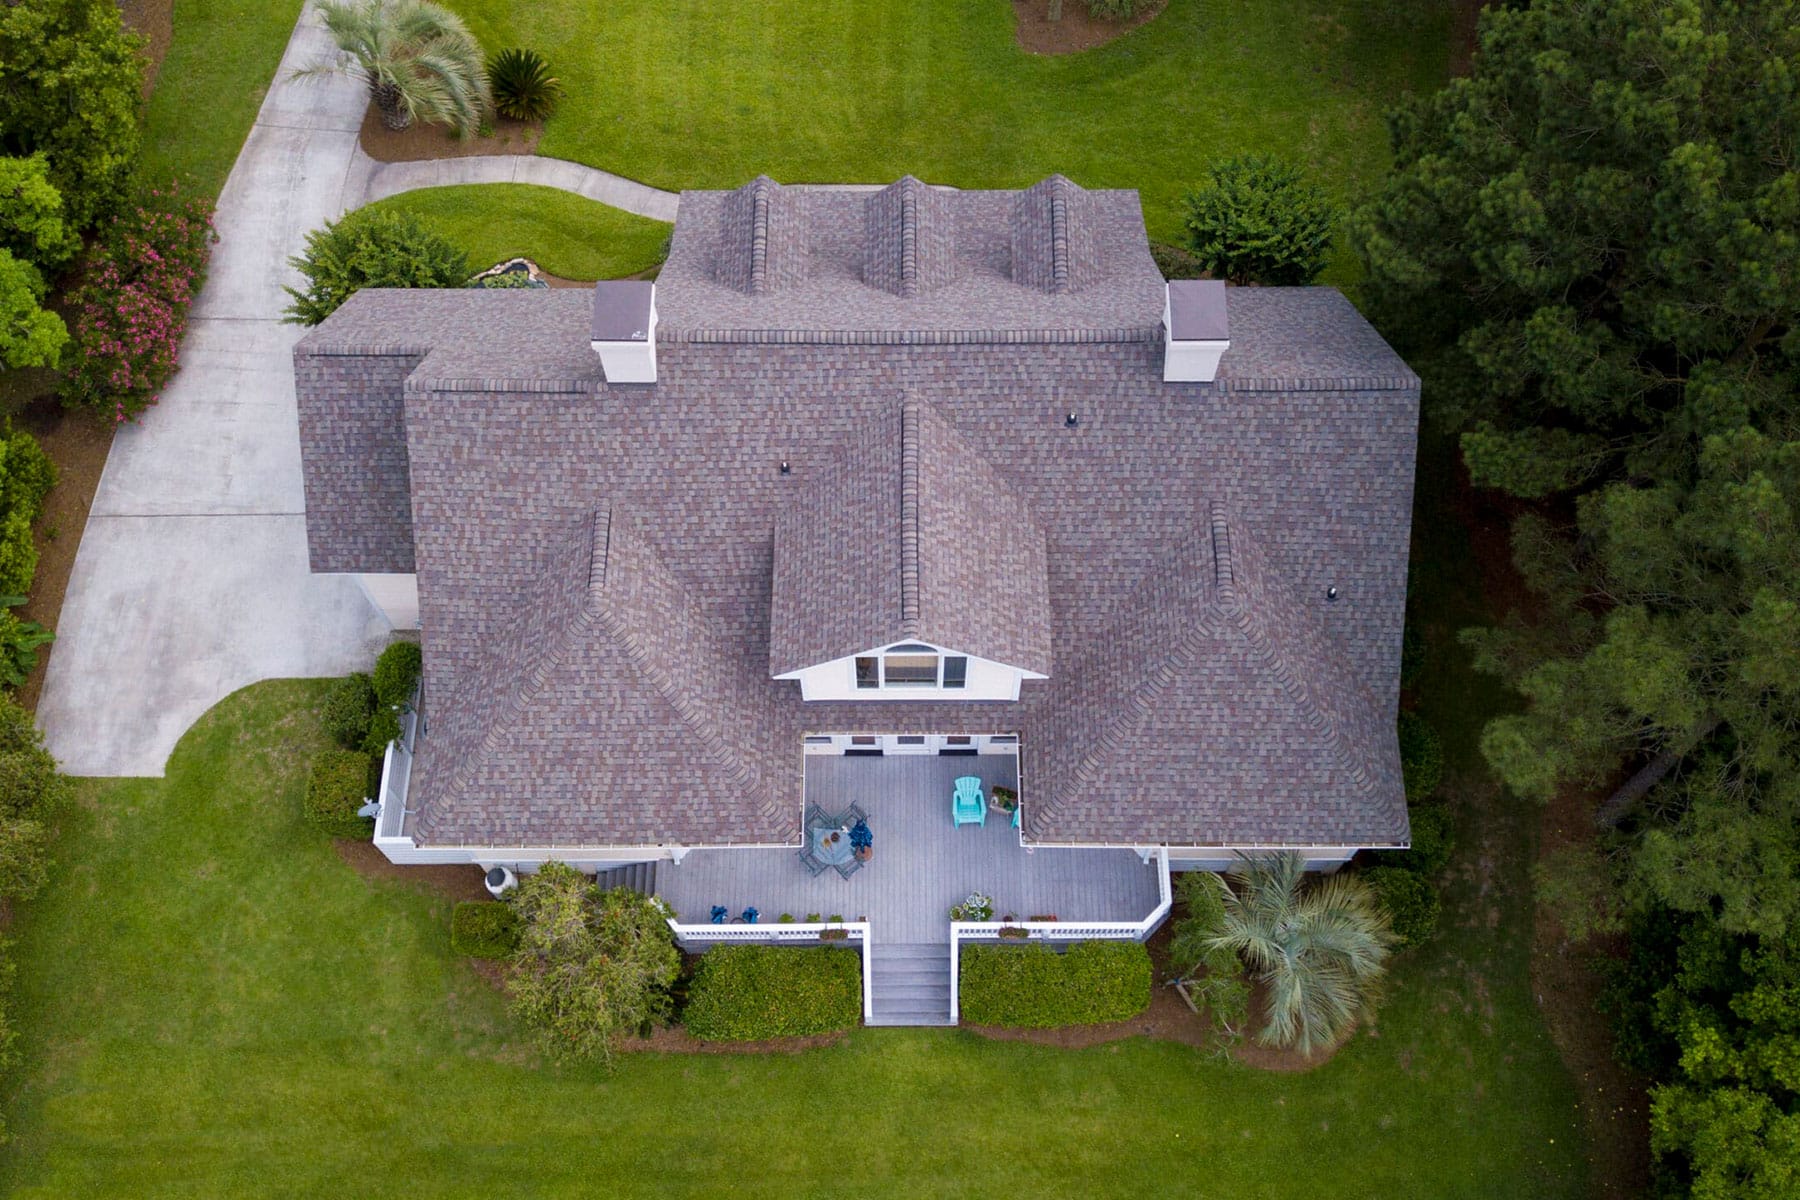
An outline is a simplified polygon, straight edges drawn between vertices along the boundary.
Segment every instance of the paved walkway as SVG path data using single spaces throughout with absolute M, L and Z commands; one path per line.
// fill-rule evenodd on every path
M 389 632 L 351 579 L 308 573 L 291 349 L 304 330 L 280 322 L 285 284 L 299 280 L 287 263 L 311 229 L 370 198 L 418 186 L 517 177 L 569 188 L 634 211 L 671 220 L 676 197 L 569 164 L 546 163 L 521 173 L 516 164 L 472 157 L 417 173 L 371 162 L 356 145 L 367 92 L 351 78 L 293 81 L 290 72 L 328 52 L 330 43 L 310 10 L 302 16 L 268 95 L 220 197 L 216 222 L 221 237 L 184 341 L 181 370 L 154 410 L 118 433 L 103 473 L 69 583 L 37 717 L 52 750 L 69 772 L 82 775 L 160 775 L 178 739 L 215 703 L 247 684 L 269 678 L 339 674 L 368 665 Z
M 540 185 L 574 193 L 641 216 L 672 222 L 675 218 L 679 195 L 570 161 L 538 156 L 512 155 L 479 156 L 397 163 L 377 163 L 357 148 L 345 191 L 346 209 L 408 191 L 455 184 L 513 182 Z

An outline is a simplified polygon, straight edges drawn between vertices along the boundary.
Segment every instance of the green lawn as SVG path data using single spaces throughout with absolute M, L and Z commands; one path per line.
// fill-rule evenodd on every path
M 261 106 L 302 6 L 301 0 L 174 0 L 173 38 L 145 113 L 144 150 L 139 170 L 145 180 L 158 185 L 173 176 L 193 181 L 203 192 L 218 194 Z
M 1334 193 L 1352 197 L 1382 174 L 1388 160 L 1382 114 L 1403 91 L 1438 87 L 1447 71 L 1448 4 L 1441 0 L 1174 0 L 1157 20 L 1101 49 L 1073 56 L 1037 57 L 1017 49 L 1009 0 L 841 0 L 803 5 L 784 0 L 638 0 L 521 5 L 508 0 L 449 0 L 488 47 L 523 44 L 542 51 L 568 91 L 541 144 L 541 153 L 587 162 L 667 189 L 734 186 L 762 171 L 786 182 L 887 181 L 905 173 L 961 186 L 1020 186 L 1057 170 L 1086 185 L 1140 188 L 1154 237 L 1177 238 L 1181 192 L 1215 157 L 1265 149 L 1294 156 Z
M 570 279 L 593 280 L 634 275 L 659 263 L 672 227 L 667 223 L 643 218 L 579 196 L 544 187 L 524 184 L 490 184 L 434 188 L 403 194 L 377 203 L 379 207 L 410 212 L 430 221 L 465 249 L 478 270 L 521 254 L 532 259 L 550 273 Z
M 257 684 L 222 703 L 186 736 L 162 780 L 88 782 L 60 837 L 60 866 L 49 892 L 18 920 L 18 1021 L 24 1058 L 6 1113 L 13 1135 L 0 1180 L 23 1197 L 465 1196 L 492 1185 L 531 1196 L 1144 1195 L 1167 1189 L 1239 1197 L 1577 1197 L 1584 1173 L 1573 1094 L 1526 996 L 1523 955 L 1529 916 L 1513 867 L 1479 897 L 1472 877 L 1458 881 L 1452 935 L 1400 970 L 1377 1037 L 1360 1037 L 1327 1066 L 1307 1075 L 1261 1074 L 1176 1045 L 1136 1041 L 1080 1052 L 995 1042 L 952 1031 L 863 1031 L 841 1047 L 795 1055 L 628 1057 L 616 1071 L 543 1067 L 509 1028 L 499 996 L 448 951 L 448 906 L 407 884 L 366 881 L 298 820 L 304 762 L 323 740 L 311 709 L 324 692 L 316 681 Z

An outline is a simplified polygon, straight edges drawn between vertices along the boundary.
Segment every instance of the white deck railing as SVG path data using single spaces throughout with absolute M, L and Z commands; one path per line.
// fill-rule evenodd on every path
M 378 845 L 384 841 L 403 838 L 403 831 L 418 715 L 416 711 L 418 696 L 416 689 L 411 703 L 400 715 L 401 736 L 389 743 L 384 753 L 380 784 L 376 798 L 381 806 L 376 822 L 374 840 Z
M 1162 923 L 1172 908 L 1172 889 L 1166 847 L 1154 850 L 1160 902 L 1145 918 L 1134 922 L 971 922 L 955 921 L 951 923 L 950 956 L 951 961 L 950 1016 L 953 1025 L 960 1021 L 960 947 L 963 942 L 1006 942 L 1098 940 L 1147 940 Z M 1008 936 L 1002 936 L 1001 930 L 1011 931 Z
M 692 943 L 747 943 L 752 944 L 815 943 L 834 945 L 839 941 L 859 943 L 861 959 L 861 979 L 863 1018 L 865 1024 L 872 1020 L 872 998 L 871 953 L 872 941 L 869 922 L 735 924 L 683 924 L 671 918 L 668 923 L 678 942 L 686 946 Z M 827 932 L 842 933 L 842 937 L 825 938 Z

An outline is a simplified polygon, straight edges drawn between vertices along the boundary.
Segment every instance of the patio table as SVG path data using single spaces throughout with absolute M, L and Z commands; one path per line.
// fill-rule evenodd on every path
M 809 832 L 813 857 L 829 866 L 836 866 L 849 862 L 855 853 L 849 835 L 836 826 L 815 826 Z M 833 834 L 840 835 L 835 843 L 830 840 Z

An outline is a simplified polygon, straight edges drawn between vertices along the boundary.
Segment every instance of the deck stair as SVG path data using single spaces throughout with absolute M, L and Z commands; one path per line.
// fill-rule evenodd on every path
M 596 885 L 603 891 L 624 887 L 648 896 L 655 894 L 657 861 L 648 861 L 599 871 L 595 878 Z
M 951 1024 L 949 1013 L 951 980 L 948 943 L 884 943 L 878 937 L 873 944 L 871 953 L 872 1017 L 868 1024 L 880 1026 L 946 1026 Z

